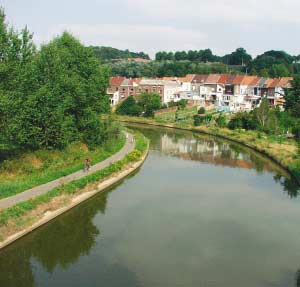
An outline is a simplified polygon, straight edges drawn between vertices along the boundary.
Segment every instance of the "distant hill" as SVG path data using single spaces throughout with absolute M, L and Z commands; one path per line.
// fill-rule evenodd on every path
M 121 50 L 114 48 L 110 47 L 98 46 L 92 46 L 90 47 L 94 50 L 95 56 L 101 60 L 105 61 L 121 59 L 126 59 L 139 58 L 148 60 L 150 59 L 149 55 L 148 55 L 143 52 L 132 52 L 127 49 L 125 50 Z

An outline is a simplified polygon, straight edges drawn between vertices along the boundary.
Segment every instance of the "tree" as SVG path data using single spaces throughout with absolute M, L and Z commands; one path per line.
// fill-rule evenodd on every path
M 291 113 L 292 116 L 296 117 L 300 117 L 300 76 L 295 76 L 293 80 L 291 82 L 291 89 L 287 89 L 286 91 L 285 100 L 285 109 L 286 111 Z
M 81 43 L 66 31 L 63 35 L 53 40 L 47 45 L 42 46 L 40 52 L 37 54 L 32 63 L 31 73 L 28 77 L 31 88 L 30 93 L 22 98 L 22 108 L 17 115 L 12 129 L 11 138 L 20 145 L 29 148 L 62 148 L 76 140 L 83 140 L 91 146 L 102 143 L 106 139 L 107 133 L 105 124 L 100 119 L 99 114 L 110 112 L 109 100 L 106 94 L 106 89 L 108 85 L 109 76 L 107 70 L 100 68 L 98 60 L 94 56 L 92 50 L 84 47 Z
M 206 111 L 204 107 L 200 107 L 199 111 L 198 109 L 198 114 L 201 114 L 199 115 L 204 114 L 205 114 Z
M 227 124 L 226 118 L 221 112 L 218 117 L 217 117 L 215 121 L 217 122 L 215 123 L 219 126 L 217 127 L 224 128 L 228 125 Z
M 249 64 L 252 59 L 252 56 L 248 54 L 246 50 L 243 48 L 239 48 L 235 50 L 237 51 L 232 52 L 229 56 L 228 54 L 228 64 L 231 65 L 245 65 Z
M 122 115 L 136 116 L 140 116 L 142 112 L 142 107 L 139 106 L 133 96 L 129 96 L 128 98 L 123 101 L 117 106 L 116 113 Z
M 282 77 L 286 77 L 290 76 L 290 72 L 287 67 L 283 64 L 275 64 L 271 66 L 269 73 L 271 77 L 276 78 Z
M 143 108 L 142 109 L 145 117 L 151 117 L 154 115 L 154 111 L 160 109 L 161 107 L 161 98 L 159 94 L 144 93 L 138 96 L 138 105 Z
M 254 114 L 260 126 L 261 126 L 263 130 L 266 126 L 270 111 L 269 103 L 267 98 L 263 98 L 261 102 L 259 107 L 254 110 Z

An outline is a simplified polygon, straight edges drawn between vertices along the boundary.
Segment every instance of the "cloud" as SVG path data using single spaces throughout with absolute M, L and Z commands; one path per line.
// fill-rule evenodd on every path
M 4 2 L 9 21 L 17 27 L 23 27 L 26 23 L 35 34 L 35 40 L 39 43 L 47 41 L 64 30 L 68 30 L 81 39 L 86 45 L 101 45 L 146 52 L 153 56 L 159 50 L 181 50 L 210 48 L 216 53 L 221 55 L 230 52 L 238 47 L 245 47 L 251 54 L 255 55 L 269 49 L 283 49 L 290 53 L 300 54 L 300 39 L 298 35 L 300 27 L 300 19 L 298 15 L 300 10 L 300 0 L 246 0 L 242 1 L 232 0 L 112 0 L 85 0 L 84 4 L 71 0 L 54 0 L 43 3 L 39 0 L 0 0 Z

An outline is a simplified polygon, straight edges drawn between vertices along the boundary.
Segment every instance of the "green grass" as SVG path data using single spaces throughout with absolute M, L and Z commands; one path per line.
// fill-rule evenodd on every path
M 125 145 L 125 136 L 122 134 L 119 139 L 111 140 L 94 150 L 90 150 L 87 146 L 81 143 L 74 143 L 65 149 L 63 150 L 39 150 L 31 153 L 21 154 L 19 156 L 12 158 L 6 160 L 0 164 L 0 199 L 11 196 L 31 188 L 70 174 L 84 168 L 84 160 L 86 157 L 90 157 L 93 165 L 104 160 L 119 151 Z
M 78 180 L 72 182 L 61 186 L 54 189 L 43 195 L 37 197 L 33 199 L 18 204 L 12 207 L 6 209 L 0 212 L 0 225 L 6 225 L 9 220 L 18 220 L 27 213 L 35 209 L 41 204 L 49 202 L 53 198 L 63 194 L 67 194 L 71 195 L 84 188 L 89 184 L 95 182 L 102 180 L 116 172 L 120 171 L 127 163 L 134 162 L 141 158 L 144 153 L 147 149 L 148 145 L 148 141 L 142 134 L 135 132 L 136 145 L 134 150 L 128 154 L 121 160 L 112 164 L 105 168 Z

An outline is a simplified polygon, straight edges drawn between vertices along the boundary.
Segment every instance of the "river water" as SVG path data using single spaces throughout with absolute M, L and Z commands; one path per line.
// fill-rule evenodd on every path
M 165 129 L 155 129 L 143 127 L 141 131 L 151 139 L 150 153 L 145 163 L 137 173 L 110 190 L 91 199 L 0 252 L 0 287 L 59 286 L 151 287 L 196 286 L 254 287 L 267 286 L 300 286 L 300 213 L 299 188 L 290 176 L 273 162 L 254 152 L 241 146 L 222 140 L 190 133 Z

